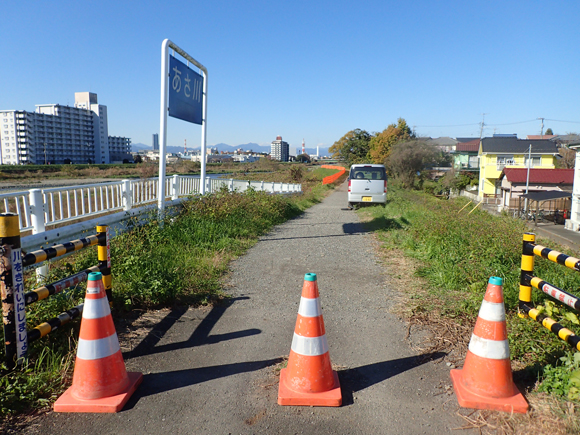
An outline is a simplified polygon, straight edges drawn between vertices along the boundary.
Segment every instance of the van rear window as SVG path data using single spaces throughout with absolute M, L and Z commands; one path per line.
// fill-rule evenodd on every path
M 384 168 L 380 167 L 357 167 L 351 169 L 350 178 L 353 179 L 379 180 L 385 180 L 386 176 Z

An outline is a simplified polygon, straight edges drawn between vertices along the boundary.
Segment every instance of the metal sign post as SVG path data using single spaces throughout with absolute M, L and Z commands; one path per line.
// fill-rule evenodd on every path
M 205 195 L 206 159 L 207 88 L 208 75 L 207 69 L 169 39 L 165 39 L 162 43 L 161 58 L 161 102 L 160 125 L 159 165 L 158 208 L 160 216 L 164 215 L 166 160 L 167 124 L 167 115 L 190 122 L 202 125 L 201 142 L 201 160 L 200 193 Z M 189 66 L 169 55 L 170 48 L 202 71 L 201 75 L 190 69 Z

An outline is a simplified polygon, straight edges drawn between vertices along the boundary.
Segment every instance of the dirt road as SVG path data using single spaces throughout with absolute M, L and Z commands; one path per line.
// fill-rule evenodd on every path
M 117 414 L 49 414 L 33 422 L 26 433 L 54 434 L 336 434 L 445 434 L 465 423 L 454 413 L 457 408 L 455 396 L 449 393 L 449 369 L 442 360 L 443 354 L 416 355 L 405 340 L 406 326 L 391 310 L 395 295 L 389 284 L 389 272 L 380 264 L 371 234 L 366 233 L 355 212 L 340 210 L 347 204 L 344 184 L 321 203 L 307 210 L 302 216 L 275 228 L 244 256 L 233 262 L 225 291 L 232 295 L 232 302 L 211 308 L 167 310 L 149 314 L 141 319 L 147 335 L 131 341 L 123 338 L 124 356 L 128 369 L 145 373 L 143 382 L 124 410 Z M 338 408 L 284 407 L 276 405 L 280 362 L 289 354 L 304 276 L 308 271 L 317 274 L 331 361 L 338 371 L 343 395 L 343 406 Z

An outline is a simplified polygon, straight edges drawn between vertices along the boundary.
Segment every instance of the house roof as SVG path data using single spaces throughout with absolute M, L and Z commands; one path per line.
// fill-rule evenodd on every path
M 457 144 L 457 142 L 455 139 L 448 137 L 441 137 L 437 138 L 429 138 L 427 141 L 428 143 L 439 146 L 453 146 Z
M 480 139 L 479 138 L 469 141 L 465 142 L 461 143 L 461 142 L 457 144 L 456 148 L 456 152 L 478 152 L 479 150 Z
M 532 154 L 558 154 L 557 146 L 554 141 L 543 139 L 545 140 L 538 140 L 518 139 L 515 137 L 486 137 L 481 140 L 481 147 L 482 153 L 500 153 L 523 154 L 528 152 L 530 145 L 533 146 L 531 150 Z
M 576 134 L 568 134 L 566 135 L 558 135 L 553 137 L 552 140 L 558 143 L 562 143 L 566 144 L 573 143 L 580 141 L 580 135 Z
M 574 169 L 537 169 L 531 168 L 529 171 L 529 182 L 535 184 L 548 184 L 573 185 L 574 179 Z M 505 175 L 510 183 L 526 183 L 527 179 L 527 168 L 504 168 L 500 177 L 501 180 Z
M 549 139 L 556 137 L 556 135 L 528 135 L 527 134 L 526 139 L 530 140 Z
M 462 143 L 470 142 L 476 140 L 477 140 L 479 144 L 479 142 L 480 138 L 472 137 L 459 137 L 455 138 L 457 142 Z
M 570 192 L 556 191 L 543 191 L 539 192 L 533 192 L 519 196 L 522 198 L 527 198 L 533 201 L 544 201 L 553 199 L 566 198 L 573 196 Z

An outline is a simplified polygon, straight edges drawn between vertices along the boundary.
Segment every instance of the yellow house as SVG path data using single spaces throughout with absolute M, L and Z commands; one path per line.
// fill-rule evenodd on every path
M 539 140 L 519 139 L 515 136 L 483 138 L 480 142 L 479 151 L 480 177 L 478 192 L 479 198 L 490 197 L 501 197 L 501 183 L 499 179 L 504 167 L 525 168 L 544 168 L 548 169 L 555 168 L 556 158 L 558 151 L 556 143 L 546 139 Z

